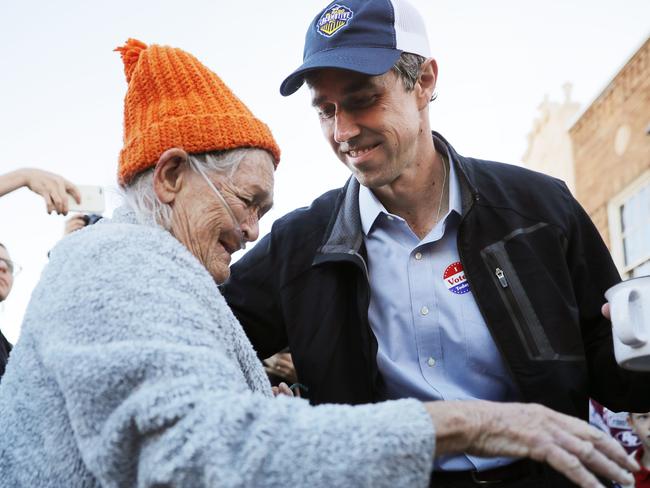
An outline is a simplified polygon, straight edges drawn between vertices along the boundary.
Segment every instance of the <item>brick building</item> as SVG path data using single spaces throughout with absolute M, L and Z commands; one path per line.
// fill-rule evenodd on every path
M 563 102 L 553 102 L 545 99 L 539 107 L 540 113 L 530 132 L 528 148 L 522 162 L 528 167 L 563 179 L 591 217 L 609 248 L 623 278 L 650 275 L 650 38 L 641 47 L 614 77 L 604 90 L 580 113 L 571 98 L 569 86 L 565 86 L 565 98 Z M 616 438 L 629 453 L 640 447 L 640 442 L 628 427 L 626 412 L 612 412 L 592 401 L 590 405 L 590 422 Z
M 528 147 L 522 159 L 523 166 L 548 174 L 564 181 L 575 195 L 575 180 L 572 144 L 568 130 L 580 110 L 580 104 L 571 99 L 571 91 L 572 87 L 570 83 L 566 83 L 563 87 L 564 95 L 564 100 L 560 102 L 550 100 L 547 95 L 538 107 L 539 113 L 528 136 Z
M 552 102 L 547 99 L 540 105 L 540 115 L 534 122 L 523 164 L 528 167 L 563 179 L 591 217 L 609 248 L 623 278 L 645 275 L 650 275 L 650 37 L 633 55 L 599 95 L 581 113 L 570 97 L 570 87 L 566 85 L 564 102 Z
M 614 77 L 608 85 L 582 113 L 568 131 L 572 142 L 575 185 L 575 195 L 589 214 L 606 242 L 623 277 L 650 275 L 650 37 Z

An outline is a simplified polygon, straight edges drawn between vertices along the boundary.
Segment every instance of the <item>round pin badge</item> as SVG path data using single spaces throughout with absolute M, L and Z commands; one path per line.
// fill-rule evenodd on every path
M 456 261 L 448 266 L 443 273 L 443 279 L 449 291 L 456 294 L 464 294 L 470 291 L 469 283 L 467 282 L 462 265 L 460 261 Z

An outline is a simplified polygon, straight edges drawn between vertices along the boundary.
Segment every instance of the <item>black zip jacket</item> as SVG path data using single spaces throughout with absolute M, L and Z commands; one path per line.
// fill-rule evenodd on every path
M 0 330 L 0 378 L 3 376 L 8 359 L 10 353 L 12 349 L 12 345 L 8 341 Z
M 458 233 L 458 250 L 473 295 L 520 392 L 522 401 L 539 403 L 566 414 L 587 420 L 589 396 L 614 411 L 650 411 L 650 374 L 625 371 L 617 366 L 613 353 L 611 325 L 600 313 L 604 291 L 621 280 L 607 249 L 592 222 L 561 181 L 517 166 L 462 157 L 438 134 L 433 133 L 438 152 L 448 149 L 460 182 L 464 210 Z M 301 383 L 307 386 L 312 404 L 378 402 L 381 380 L 376 363 L 377 342 L 368 324 L 369 287 L 358 205 L 358 182 L 352 177 L 344 188 L 323 194 L 307 208 L 297 209 L 275 222 L 271 232 L 232 267 L 231 278 L 221 289 L 262 359 L 289 345 Z

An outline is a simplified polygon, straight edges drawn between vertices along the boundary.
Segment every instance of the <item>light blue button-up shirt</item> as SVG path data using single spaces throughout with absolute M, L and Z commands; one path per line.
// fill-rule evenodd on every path
M 412 397 L 422 400 L 451 400 L 480 399 L 498 401 L 516 401 L 518 393 L 478 308 L 469 285 L 465 279 L 457 247 L 457 233 L 462 211 L 459 182 L 452 162 L 449 172 L 449 211 L 421 241 L 401 217 L 389 213 L 369 189 L 361 185 L 359 196 L 359 208 L 367 253 L 371 293 L 369 312 L 370 325 L 378 341 L 377 364 L 385 383 L 384 397 L 388 399 Z M 512 462 L 509 458 L 481 458 L 469 455 L 437 457 L 434 468 L 438 470 L 490 469 Z

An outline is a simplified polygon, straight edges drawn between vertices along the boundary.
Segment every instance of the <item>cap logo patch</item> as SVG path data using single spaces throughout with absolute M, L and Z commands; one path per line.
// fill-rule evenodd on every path
M 348 25 L 353 16 L 353 11 L 347 7 L 336 4 L 322 14 L 316 25 L 318 33 L 326 37 L 331 37 L 341 29 Z

